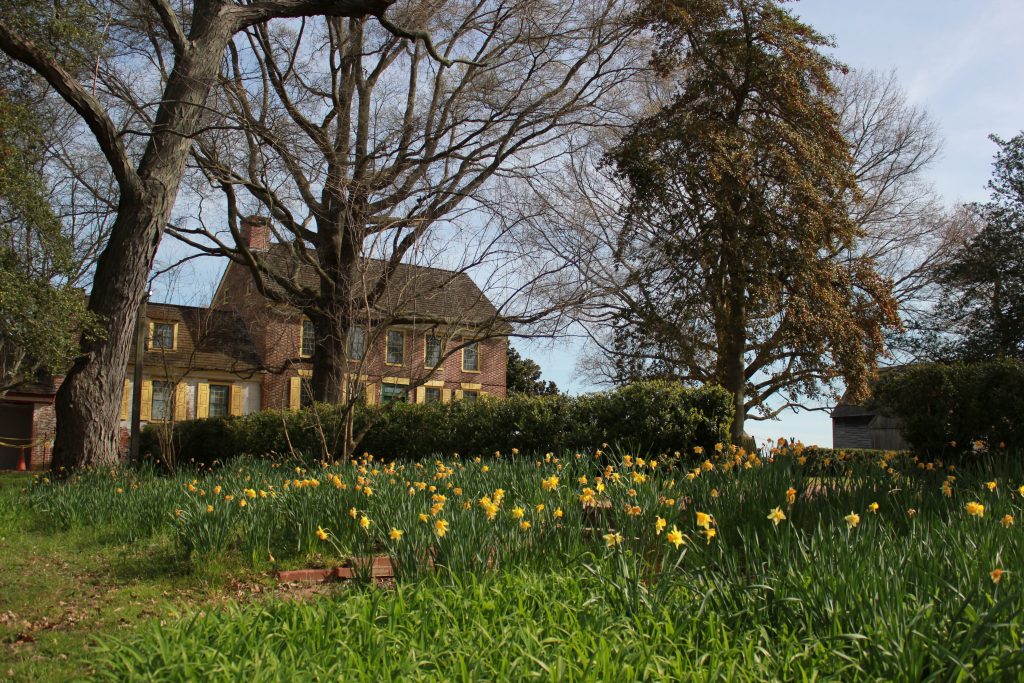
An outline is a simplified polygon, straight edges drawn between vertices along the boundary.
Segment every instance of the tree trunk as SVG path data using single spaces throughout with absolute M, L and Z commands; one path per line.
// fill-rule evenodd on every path
M 53 450 L 52 468 L 69 471 L 85 465 L 110 465 L 117 461 L 119 450 L 119 419 L 127 364 L 135 329 L 136 316 L 146 288 L 148 275 L 168 210 L 154 211 L 152 207 L 126 206 L 122 201 L 111 234 L 111 242 L 99 258 L 88 308 L 103 320 L 101 338 L 82 337 L 80 355 L 66 376 L 56 395 L 55 406 L 57 425 Z
M 217 16 L 220 7 L 207 7 L 193 18 L 192 34 L 196 36 L 188 53 L 176 60 L 155 118 L 153 132 L 137 168 L 142 185 L 138 195 L 126 197 L 124 187 L 108 243 L 98 260 L 88 309 L 100 316 L 105 334 L 100 338 L 82 338 L 80 354 L 54 399 L 57 424 L 51 467 L 69 471 L 88 464 L 105 465 L 117 462 L 119 450 L 119 413 L 128 356 L 138 309 L 147 287 L 147 281 L 158 246 L 175 201 L 202 108 L 216 76 L 222 56 L 233 30 L 231 22 Z

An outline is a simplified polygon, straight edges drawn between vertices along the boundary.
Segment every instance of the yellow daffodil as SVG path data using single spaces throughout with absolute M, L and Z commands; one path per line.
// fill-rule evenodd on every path
M 360 526 L 364 529 L 368 529 L 371 525 L 371 520 L 364 514 L 359 521 Z
M 424 514 L 425 513 L 420 513 L 418 517 L 420 522 L 424 523 L 428 522 L 429 519 L 428 515 Z
M 844 518 L 850 528 L 855 528 L 859 524 L 861 519 L 859 515 L 853 512 L 852 512 Z
M 1000 523 L 1006 528 L 1011 527 L 1014 523 L 1014 519 L 1013 515 L 1007 514 L 1002 517 Z
M 449 523 L 442 519 L 437 519 L 434 524 L 434 530 L 438 537 L 444 537 L 447 532 L 449 528 Z
M 990 491 L 994 491 L 997 487 L 997 482 L 995 481 L 990 481 L 985 484 L 985 487 Z
M 513 519 L 520 519 L 524 516 L 525 512 L 523 508 L 518 506 L 514 507 L 511 513 Z
M 880 506 L 877 502 L 873 502 L 869 504 L 868 509 L 873 513 L 877 513 L 878 510 Z
M 400 541 L 402 537 L 404 532 L 396 528 L 392 528 L 389 533 L 390 540 L 395 541 Z
M 786 519 L 786 516 L 783 512 L 780 507 L 775 507 L 770 513 L 767 518 L 773 522 L 776 527 L 778 524 Z
M 667 533 L 666 540 L 677 548 L 685 542 L 682 532 L 675 526 Z
M 1000 568 L 995 568 L 990 573 L 990 577 L 993 583 L 999 584 L 1001 580 L 1004 573 L 1004 570 Z
M 212 513 L 214 510 L 214 506 L 208 504 L 206 508 L 207 513 Z
M 622 543 L 623 538 L 620 532 L 614 532 L 613 533 L 605 534 L 603 537 L 607 547 L 613 547 L 621 543 Z
M 348 512 L 349 516 L 354 519 L 357 517 L 357 509 L 353 506 Z
M 717 534 L 715 528 L 706 528 L 702 533 L 706 536 L 708 545 L 711 541 Z
M 795 503 L 797 491 L 795 488 L 791 487 L 786 490 L 786 496 L 787 504 L 791 506 Z
M 244 498 L 239 500 L 239 507 L 243 508 L 247 506 L 247 502 Z
M 557 508 L 554 512 L 553 514 L 555 518 L 562 518 L 564 514 L 561 508 Z
M 326 541 L 328 538 L 328 534 L 323 528 L 318 526 L 316 534 L 321 541 Z
M 656 535 L 660 535 L 667 525 L 667 521 L 661 517 L 656 517 L 655 527 L 656 531 Z
M 519 524 L 520 528 L 524 531 L 528 530 L 531 526 L 531 523 L 527 520 L 523 519 Z
M 706 513 L 702 512 L 696 512 L 696 525 L 705 529 L 709 529 L 711 524 L 712 519 L 710 515 Z
M 985 506 L 978 502 L 970 502 L 966 504 L 965 509 L 969 515 L 979 517 L 983 517 L 985 512 Z

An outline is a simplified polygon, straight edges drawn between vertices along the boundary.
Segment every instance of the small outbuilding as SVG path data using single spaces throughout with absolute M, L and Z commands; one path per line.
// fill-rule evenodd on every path
M 847 401 L 845 396 L 832 412 L 833 448 L 842 449 L 860 449 L 905 450 L 911 448 L 900 432 L 900 421 L 895 418 Z

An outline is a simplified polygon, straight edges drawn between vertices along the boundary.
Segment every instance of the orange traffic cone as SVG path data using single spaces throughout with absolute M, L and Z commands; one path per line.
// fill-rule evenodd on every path
M 24 447 L 19 448 L 19 460 L 17 466 L 17 471 L 26 471 L 27 469 L 25 457 L 25 451 Z

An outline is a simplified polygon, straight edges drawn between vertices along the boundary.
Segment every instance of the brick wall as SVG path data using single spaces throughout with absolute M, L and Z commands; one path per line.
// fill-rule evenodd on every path
M 52 458 L 52 445 L 56 427 L 55 407 L 52 403 L 39 403 L 34 406 L 33 414 L 32 435 L 34 445 L 29 455 L 28 469 L 39 470 L 49 469 Z

